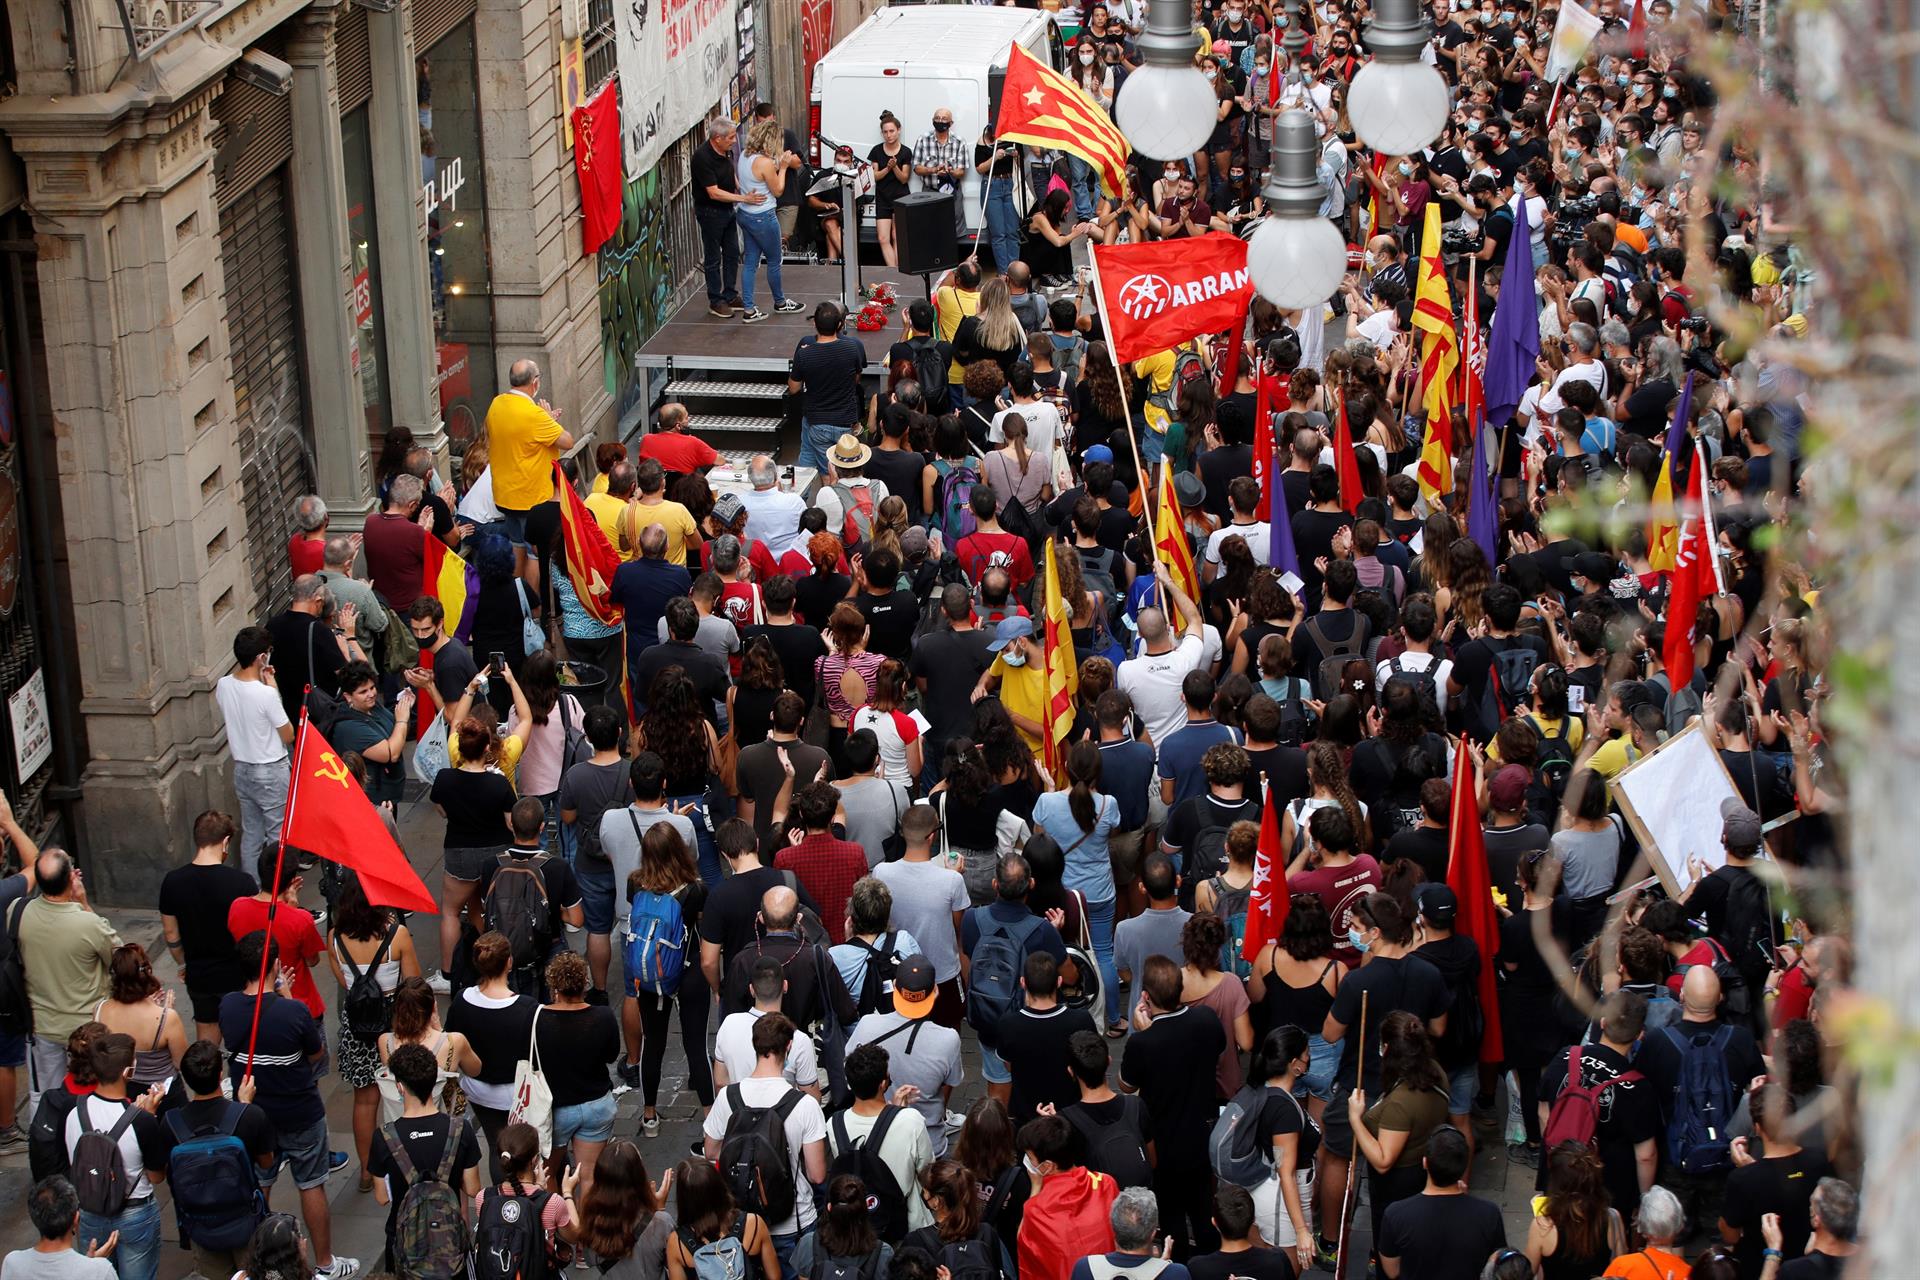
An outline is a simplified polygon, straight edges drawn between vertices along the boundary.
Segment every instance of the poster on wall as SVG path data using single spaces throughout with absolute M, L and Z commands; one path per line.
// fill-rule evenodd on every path
M 23 686 L 8 699 L 8 709 L 12 731 L 16 776 L 23 781 L 31 777 L 51 758 L 51 726 L 43 671 L 36 670 Z
M 616 9 L 616 54 L 621 88 L 625 173 L 633 177 L 651 169 L 669 144 L 702 120 L 737 72 L 735 17 L 739 0 L 621 0 Z

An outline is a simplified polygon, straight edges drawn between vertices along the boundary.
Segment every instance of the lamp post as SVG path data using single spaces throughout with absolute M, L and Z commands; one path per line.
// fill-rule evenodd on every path
M 1215 126 L 1219 102 L 1214 87 L 1191 62 L 1200 45 L 1193 30 L 1189 0 L 1149 0 L 1146 31 L 1135 43 L 1142 65 L 1125 79 L 1115 103 L 1115 121 L 1136 151 L 1156 160 L 1185 160 L 1205 145 Z
M 1325 196 L 1317 177 L 1318 148 L 1313 122 L 1303 110 L 1290 109 L 1276 119 L 1271 169 L 1262 194 L 1269 216 L 1250 239 L 1248 265 L 1256 292 L 1284 310 L 1297 310 L 1323 303 L 1338 287 L 1347 269 L 1346 241 L 1330 220 L 1319 213 Z
M 1348 114 L 1359 140 L 1381 155 L 1406 156 L 1427 146 L 1438 136 L 1445 123 L 1449 103 L 1447 85 L 1437 69 L 1423 62 L 1420 56 L 1429 39 L 1427 23 L 1417 0 L 1379 0 L 1363 35 L 1372 59 L 1355 74 L 1348 96 Z

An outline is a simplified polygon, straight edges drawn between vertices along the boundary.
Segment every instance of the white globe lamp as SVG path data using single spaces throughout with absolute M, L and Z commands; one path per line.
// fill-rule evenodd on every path
M 1204 146 L 1216 125 L 1218 102 L 1215 88 L 1191 62 L 1200 45 L 1193 29 L 1189 0 L 1149 0 L 1146 30 L 1135 44 L 1141 67 L 1126 77 L 1114 105 L 1115 122 L 1136 151 L 1156 160 L 1185 160 Z
M 1420 55 L 1429 38 L 1427 23 L 1415 0 L 1380 0 L 1363 36 L 1372 58 L 1355 76 L 1348 94 L 1348 114 L 1359 140 L 1380 155 L 1407 156 L 1431 144 L 1444 127 L 1449 106 L 1448 88 L 1438 70 L 1422 61 Z
M 1283 310 L 1298 310 L 1324 303 L 1340 285 L 1348 267 L 1345 240 L 1329 219 L 1319 214 L 1324 194 L 1317 178 L 1318 146 L 1311 118 L 1301 110 L 1288 110 L 1275 123 L 1271 170 L 1262 197 L 1269 215 L 1250 239 L 1248 265 L 1255 291 Z

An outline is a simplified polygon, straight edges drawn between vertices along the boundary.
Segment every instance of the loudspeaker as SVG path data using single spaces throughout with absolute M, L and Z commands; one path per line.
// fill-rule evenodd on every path
M 958 265 L 955 204 L 956 196 L 954 192 L 924 191 L 913 193 L 895 200 L 892 207 L 899 271 L 905 274 L 920 275 L 944 272 Z

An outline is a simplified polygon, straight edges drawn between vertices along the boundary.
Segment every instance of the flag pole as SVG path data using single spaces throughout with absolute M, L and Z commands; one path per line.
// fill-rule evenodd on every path
M 1157 495 L 1157 488 L 1149 483 L 1149 474 L 1145 468 L 1131 414 L 1131 409 L 1120 360 L 1113 346 L 1111 330 L 1105 325 L 1104 297 L 1097 252 L 1089 245 L 1089 269 L 1094 298 L 1101 305 L 1103 330 L 1107 336 L 1108 354 L 1116 388 L 1120 398 L 1127 437 L 1135 466 L 1142 499 L 1142 514 L 1147 523 L 1147 536 L 1150 548 L 1153 544 L 1155 527 L 1153 505 Z M 1156 582 L 1156 591 L 1160 596 L 1162 613 L 1168 612 L 1164 585 Z M 1153 559 L 1158 561 L 1158 551 L 1154 548 Z
M 294 770 L 290 783 L 281 836 L 278 842 L 273 879 L 270 889 L 261 962 L 248 1040 L 247 1063 L 242 1083 L 253 1078 L 259 1025 L 273 946 L 273 931 L 279 903 L 278 888 L 286 854 L 287 834 L 291 828 L 299 789 L 299 743 L 308 723 L 308 711 L 303 693 L 300 724 L 295 736 L 295 750 L 292 763 Z M 309 695 L 312 687 L 309 683 L 305 690 Z

